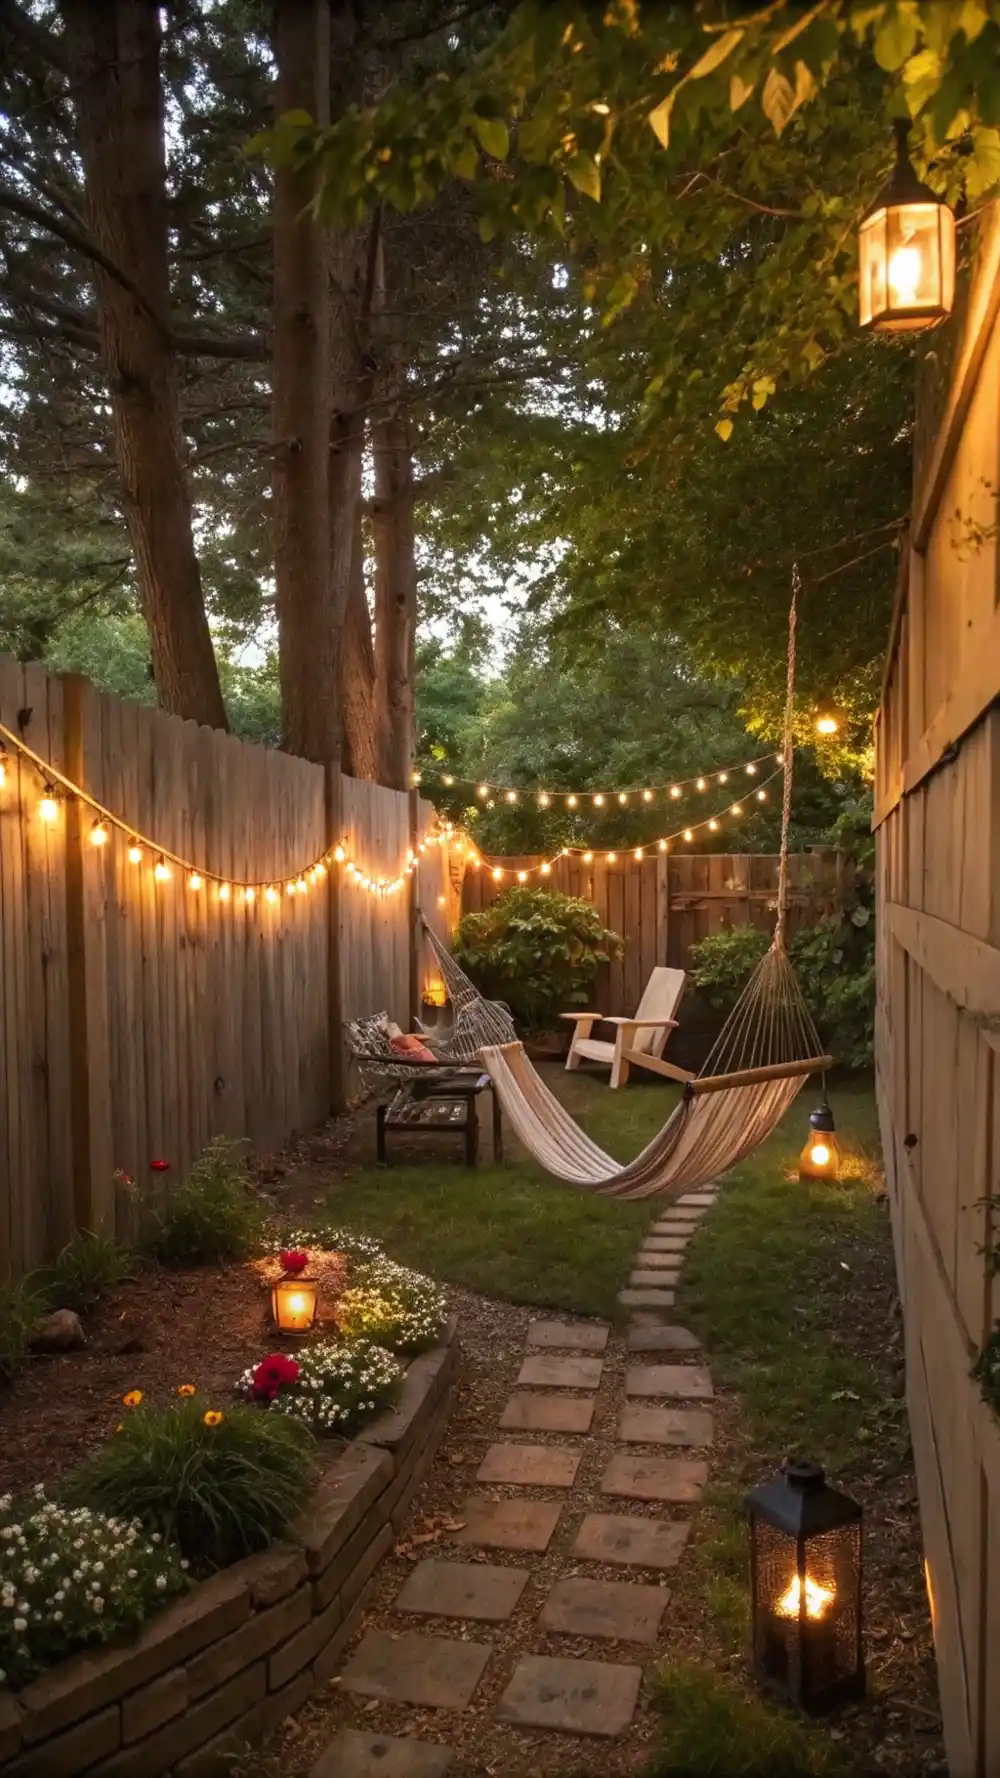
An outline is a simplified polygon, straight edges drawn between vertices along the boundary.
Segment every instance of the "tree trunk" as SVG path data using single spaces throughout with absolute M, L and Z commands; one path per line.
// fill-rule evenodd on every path
M 273 363 L 275 572 L 284 745 L 291 752 L 319 762 L 339 762 L 341 753 L 340 651 L 342 624 L 331 598 L 329 518 L 330 334 L 327 250 L 324 233 L 307 209 L 312 195 L 312 176 L 283 167 L 276 174 L 274 204 L 274 324 Z M 305 109 L 321 125 L 329 120 L 330 64 L 330 0 L 282 0 L 275 6 L 276 114 Z
M 392 407 L 374 424 L 375 502 L 373 523 L 375 543 L 375 631 L 376 705 L 379 727 L 380 781 L 397 789 L 407 789 L 411 782 L 414 740 L 414 652 L 417 600 L 414 511 L 414 477 L 410 420 L 404 410 Z
M 355 534 L 344 636 L 343 663 L 343 688 L 344 770 L 355 777 L 379 782 L 379 741 L 375 702 L 375 663 L 370 615 L 365 585 L 360 499 L 355 505 Z
M 195 552 L 174 356 L 169 340 L 170 308 L 164 119 L 160 65 L 160 9 L 155 0 L 62 0 L 91 230 L 101 249 L 130 275 L 131 291 L 97 265 L 92 270 L 100 307 L 102 352 L 108 374 L 117 460 L 150 640 L 154 676 L 160 703 L 175 714 L 223 729 L 227 724 Z

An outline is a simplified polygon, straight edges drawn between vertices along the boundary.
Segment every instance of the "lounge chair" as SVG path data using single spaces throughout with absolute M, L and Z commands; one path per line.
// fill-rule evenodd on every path
M 627 1083 L 631 1064 L 684 1083 L 694 1077 L 690 1072 L 663 1060 L 663 1053 L 670 1031 L 678 1024 L 674 1016 L 687 984 L 684 970 L 657 966 L 652 970 L 634 1018 L 608 1017 L 603 1021 L 616 1027 L 615 1041 L 611 1042 L 590 1037 L 592 1027 L 604 1017 L 598 1012 L 565 1012 L 560 1016 L 574 1022 L 575 1027 L 566 1063 L 567 1070 L 575 1070 L 583 1060 L 598 1062 L 611 1068 L 610 1087 L 614 1089 Z

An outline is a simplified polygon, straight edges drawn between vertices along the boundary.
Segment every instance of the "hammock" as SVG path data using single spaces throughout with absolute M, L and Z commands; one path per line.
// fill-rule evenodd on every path
M 436 1053 L 444 1060 L 469 1063 L 477 1060 L 484 1045 L 501 1046 L 514 1043 L 516 1036 L 512 1015 L 505 1005 L 485 999 L 425 920 L 423 924 L 424 934 L 439 965 L 453 1010 L 453 1029 L 436 1044 Z
M 796 597 L 799 579 L 795 568 L 790 612 L 784 746 L 784 784 L 776 928 L 771 946 L 753 974 L 698 1077 L 685 1086 L 682 1100 L 669 1120 L 636 1159 L 622 1167 L 583 1132 L 537 1074 L 517 1041 L 484 1047 L 479 1053 L 509 1121 L 522 1144 L 549 1172 L 579 1188 L 628 1199 L 689 1190 L 712 1181 L 735 1166 L 770 1136 L 810 1074 L 831 1067 L 833 1058 L 825 1054 L 787 954 L 788 852 L 792 781 Z

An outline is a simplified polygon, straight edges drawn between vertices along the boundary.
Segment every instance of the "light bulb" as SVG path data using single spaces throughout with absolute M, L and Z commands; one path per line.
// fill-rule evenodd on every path
M 453 786 L 455 781 L 453 776 L 449 774 L 444 774 L 442 781 L 445 786 L 449 787 Z
M 890 255 L 888 265 L 888 279 L 896 305 L 900 307 L 910 306 L 915 300 L 921 284 L 923 265 L 920 248 L 911 244 L 902 244 Z
M 492 876 L 495 881 L 501 881 L 503 874 L 501 867 L 494 867 L 492 870 Z
M 781 767 L 784 763 L 784 754 L 780 752 L 776 754 L 776 763 Z
M 302 877 L 296 880 L 294 887 L 299 894 L 305 894 L 307 891 L 307 884 L 304 878 Z
M 40 798 L 38 812 L 42 821 L 48 824 L 56 822 L 58 818 L 58 803 L 55 797 L 50 791 Z
M 683 835 L 683 839 L 689 843 L 693 840 L 693 832 L 689 829 L 685 829 Z
M 617 861 L 617 853 L 611 850 L 607 855 L 607 860 L 609 864 Z
M 421 773 L 415 769 L 411 774 L 411 781 L 414 786 L 419 785 L 421 781 Z
M 285 886 L 285 892 L 287 896 L 292 897 L 297 893 L 297 884 L 293 881 L 288 881 Z
M 133 841 L 128 848 L 128 858 L 131 863 L 136 865 L 141 863 L 143 855 L 141 846 L 137 843 Z
M 249 904 L 253 904 L 256 898 L 256 890 L 251 886 L 246 886 L 243 891 L 243 898 L 245 903 Z
M 196 891 L 200 890 L 203 885 L 203 878 L 197 871 L 193 871 L 189 874 L 188 881 L 188 886 L 191 890 Z
M 706 781 L 704 777 L 699 777 L 696 782 L 696 788 L 700 791 L 704 791 L 706 788 Z
M 837 733 L 839 725 L 837 720 L 832 714 L 822 714 L 817 717 L 815 724 L 816 730 L 820 735 L 829 736 Z
M 751 762 L 746 765 L 745 770 L 747 774 L 751 776 L 756 775 L 757 767 L 755 763 Z
M 636 847 L 634 851 L 633 855 L 636 860 L 641 860 L 643 857 L 643 849 L 640 847 Z
M 596 793 L 593 798 L 593 805 L 599 807 L 604 805 L 604 797 L 602 793 Z
M 326 865 L 322 861 L 318 861 L 315 867 L 315 869 L 317 876 L 321 877 L 326 874 Z
M 626 805 L 628 800 L 626 792 L 620 792 L 618 796 L 619 805 Z
M 740 804 L 734 804 L 731 808 L 731 812 L 733 816 L 738 817 L 742 815 L 742 808 Z
M 222 902 L 228 902 L 231 897 L 231 892 L 230 885 L 226 882 L 222 882 L 218 888 L 218 899 Z
M 170 869 L 162 855 L 157 861 L 154 867 L 154 877 L 157 881 L 164 882 L 170 879 L 171 873 Z
M 545 808 L 549 807 L 550 803 L 550 796 L 544 791 L 539 794 L 538 801 L 540 807 Z
M 724 772 L 720 772 L 718 775 L 718 780 L 720 784 L 725 784 L 728 780 L 728 773 Z
M 588 864 L 593 861 L 593 855 L 592 851 L 586 851 L 583 855 L 583 861 Z
M 650 788 L 643 791 L 643 800 L 648 803 L 653 800 L 653 792 Z
M 523 870 L 518 870 L 517 877 L 518 882 L 523 883 L 527 881 L 527 872 Z
M 758 801 L 764 803 L 767 799 L 767 793 L 765 789 L 761 788 L 756 793 L 756 797 Z
M 715 819 L 711 819 L 708 824 L 709 831 L 714 832 L 718 830 L 719 822 Z M 688 834 L 685 834 L 685 838 L 687 838 Z
M 518 792 L 512 789 L 507 791 L 506 796 L 506 801 L 510 804 L 515 804 L 518 799 Z
M 827 1166 L 831 1158 L 829 1146 L 822 1143 L 816 1143 L 811 1147 L 810 1158 L 813 1164 L 819 1167 Z
M 675 784 L 670 787 L 670 796 L 675 799 L 677 799 L 682 795 L 680 786 Z
M 488 795 L 488 786 L 484 784 L 480 784 L 477 790 L 477 794 L 481 799 L 485 799 Z
M 333 857 L 337 863 L 343 863 L 345 858 L 345 853 L 343 847 L 339 845 L 335 848 Z M 412 852 L 408 855 L 412 858 Z
M 279 900 L 278 894 L 273 885 L 268 885 L 265 891 L 265 899 L 268 903 L 273 904 Z
M 578 805 L 578 798 L 574 793 L 567 797 L 567 806 L 570 808 L 576 808 Z
M 91 845 L 96 848 L 103 847 L 107 843 L 109 836 L 107 827 L 98 819 L 91 828 L 89 838 Z
M 540 868 L 542 876 L 548 876 L 551 872 L 551 865 L 547 862 L 543 862 Z
M 668 849 L 668 843 L 666 839 L 661 839 L 659 842 L 659 849 L 661 853 L 666 853 Z

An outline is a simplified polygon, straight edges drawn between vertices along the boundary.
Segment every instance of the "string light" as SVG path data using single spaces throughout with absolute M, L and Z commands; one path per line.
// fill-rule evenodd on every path
M 189 875 L 187 880 L 189 889 L 198 892 L 203 886 L 204 878 L 196 871 L 192 871 Z
M 477 793 L 481 799 L 486 799 L 488 795 L 488 786 L 484 784 L 480 784 L 478 787 Z
M 681 788 L 678 784 L 675 784 L 670 787 L 670 795 L 672 799 L 679 799 L 682 793 Z
M 133 839 L 128 848 L 128 859 L 132 864 L 137 865 L 142 862 L 143 854 L 141 846 Z
M 660 852 L 665 854 L 668 850 L 668 843 L 666 839 L 660 839 L 658 843 Z
M 745 770 L 747 775 L 752 776 L 756 775 L 757 771 L 757 765 L 753 762 L 751 762 L 746 765 Z
M 519 883 L 524 883 L 527 879 L 527 872 L 523 869 L 517 871 L 517 879 Z
M 623 806 L 627 804 L 628 800 L 627 794 L 623 791 L 618 793 L 618 803 Z
M 512 789 L 507 791 L 506 796 L 506 801 L 511 805 L 516 804 L 518 797 L 518 792 Z
M 158 881 L 163 882 L 169 880 L 171 876 L 171 872 L 169 867 L 162 855 L 158 859 L 154 867 L 154 878 Z
M 598 792 L 593 797 L 593 803 L 595 807 L 601 807 L 604 803 L 604 797 L 602 793 Z
M 503 874 L 502 868 L 494 867 L 492 871 L 492 876 L 495 881 L 499 881 L 502 880 Z
M 38 808 L 39 817 L 45 824 L 54 824 L 58 818 L 58 803 L 52 787 L 48 786 L 40 800 Z
M 633 797 L 641 796 L 643 801 L 652 802 L 659 791 L 682 795 L 685 788 L 691 786 L 703 791 L 707 785 L 705 775 L 677 781 L 676 785 L 662 784 L 649 786 L 633 785 L 605 787 L 596 793 L 592 790 L 565 790 L 551 791 L 541 786 L 520 786 L 518 794 L 535 796 L 540 807 L 550 807 L 557 800 L 562 799 L 568 808 L 578 807 L 581 796 L 593 800 L 596 794 L 600 795 L 603 803 L 613 797 L 623 804 Z M 474 790 L 480 800 L 487 802 L 492 793 L 501 797 L 508 797 L 509 785 L 467 778 L 438 766 L 431 766 L 428 775 L 436 776 L 441 785 L 448 788 L 459 786 Z M 748 762 L 740 761 L 724 768 L 726 774 L 741 770 L 752 776 L 767 762 L 774 760 L 781 764 L 780 754 L 766 753 Z M 421 781 L 421 773 L 415 770 L 411 778 L 415 784 Z
M 217 893 L 219 901 L 227 904 L 231 898 L 231 890 L 228 882 L 223 882 L 219 885 Z
M 108 829 L 101 820 L 97 818 L 91 827 L 89 835 L 89 843 L 95 848 L 101 848 L 107 844 L 109 837 Z
M 642 847 L 636 847 L 634 851 L 633 855 L 636 860 L 641 860 L 644 855 Z
M 706 788 L 706 781 L 704 777 L 699 777 L 696 781 L 696 787 L 698 791 L 703 792 Z
M 567 806 L 572 809 L 575 809 L 578 805 L 578 797 L 574 794 L 570 794 L 567 798 Z
M 724 784 L 728 782 L 728 772 L 720 772 L 718 775 L 718 781 L 720 784 Z
M 334 858 L 337 863 L 343 863 L 345 858 L 344 848 L 339 844 L 335 849 L 333 854 Z M 408 856 L 411 861 L 413 857 L 412 850 Z
M 543 791 L 538 795 L 538 805 L 542 808 L 548 808 L 550 805 L 551 799 L 548 793 Z
M 270 904 L 278 903 L 279 897 L 274 885 L 269 885 L 265 891 L 265 900 Z
M 615 863 L 617 860 L 617 853 L 614 851 L 609 851 L 607 855 L 607 860 L 609 864 Z
M 294 885 L 295 891 L 301 895 L 306 894 L 308 886 L 304 878 L 300 876 L 296 881 Z
M 683 834 L 683 838 L 688 844 L 692 841 L 694 836 L 691 829 L 686 829 Z
M 547 861 L 541 865 L 541 873 L 544 877 L 551 873 L 551 866 Z
M 453 775 L 445 774 L 442 779 L 443 784 L 448 787 L 454 786 L 455 780 Z
M 708 823 L 709 831 L 714 832 L 718 830 L 719 822 L 713 818 Z M 688 839 L 691 837 L 689 832 L 686 832 L 684 838 Z
M 645 789 L 643 792 L 643 800 L 648 803 L 653 801 L 654 793 L 651 789 Z
M 593 852 L 588 850 L 583 853 L 583 862 L 590 864 L 593 860 Z
M 256 892 L 254 888 L 248 885 L 243 889 L 243 898 L 245 903 L 250 904 L 254 903 L 256 896 Z
M 767 792 L 762 788 L 757 790 L 756 795 L 757 801 L 762 803 L 767 800 Z

